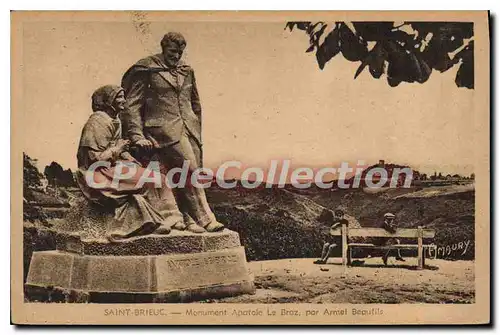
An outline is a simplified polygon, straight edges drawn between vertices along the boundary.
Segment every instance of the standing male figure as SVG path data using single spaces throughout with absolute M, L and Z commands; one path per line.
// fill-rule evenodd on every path
M 155 152 L 159 157 L 161 164 L 169 168 L 181 168 L 186 160 L 189 164 L 189 174 L 202 165 L 201 116 L 201 107 L 193 69 L 180 61 L 182 55 L 187 43 L 181 33 L 169 32 L 163 38 L 161 42 L 162 53 L 141 59 L 124 74 L 122 81 L 128 103 L 128 109 L 123 115 L 124 133 L 130 140 L 132 145 L 151 153 Z M 183 215 L 187 230 L 197 233 L 221 231 L 225 227 L 217 221 L 208 204 L 204 189 L 195 187 L 188 183 L 185 187 L 173 189 L 179 209 Z

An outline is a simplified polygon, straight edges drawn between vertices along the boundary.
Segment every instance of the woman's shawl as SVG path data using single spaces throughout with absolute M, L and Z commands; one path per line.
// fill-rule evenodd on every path
M 94 159 L 89 152 L 102 152 L 111 146 L 115 144 L 117 140 L 121 138 L 121 124 L 119 119 L 113 119 L 107 114 L 105 112 L 97 111 L 92 114 L 83 128 L 80 140 L 77 157 L 79 168 L 83 168 L 85 171 L 94 161 Z

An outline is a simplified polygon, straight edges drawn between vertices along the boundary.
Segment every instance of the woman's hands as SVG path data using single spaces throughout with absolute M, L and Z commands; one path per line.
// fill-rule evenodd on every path
M 116 152 L 119 154 L 120 154 L 123 152 L 128 151 L 129 146 L 130 144 L 130 140 L 120 139 L 119 139 L 116 144 L 115 147 Z

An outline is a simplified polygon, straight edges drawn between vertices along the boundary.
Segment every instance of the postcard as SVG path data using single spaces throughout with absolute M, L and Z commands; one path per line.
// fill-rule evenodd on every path
M 268 12 L 12 11 L 11 18 L 12 123 L 11 166 L 11 321 L 19 325 L 91 324 L 134 325 L 293 325 L 488 324 L 490 320 L 490 81 L 489 12 L 381 11 Z

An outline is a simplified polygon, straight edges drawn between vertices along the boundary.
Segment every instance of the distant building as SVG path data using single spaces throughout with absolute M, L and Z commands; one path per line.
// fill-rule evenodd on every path
M 386 171 L 387 177 L 387 181 L 383 185 L 379 185 L 382 177 L 380 173 L 375 172 L 371 178 L 371 182 L 379 187 L 389 187 L 393 178 L 393 175 L 395 171 L 399 174 L 397 182 L 397 187 L 402 187 L 405 183 L 407 177 L 405 173 L 400 170 L 406 169 L 410 169 L 412 168 L 406 165 L 392 164 L 386 164 L 384 160 L 379 160 L 378 164 L 373 165 L 366 168 L 361 174 L 359 185 L 359 187 L 368 187 L 366 180 L 368 174 L 372 169 L 377 168 L 382 168 Z M 412 185 L 415 180 L 420 180 L 420 174 L 417 170 L 412 170 L 412 176 L 408 176 L 408 178 L 412 178 Z M 345 182 L 352 187 L 354 183 L 356 176 L 353 176 Z

